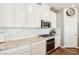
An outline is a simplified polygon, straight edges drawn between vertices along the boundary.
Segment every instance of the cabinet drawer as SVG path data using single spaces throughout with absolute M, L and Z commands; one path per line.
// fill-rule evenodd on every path
M 0 51 L 0 55 L 3 55 L 2 51 Z
M 46 41 L 40 41 L 42 42 L 37 42 L 33 44 L 32 45 L 32 55 L 45 55 L 46 53 Z
M 9 54 L 12 55 L 31 55 L 31 49 L 28 48 L 28 49 L 16 51 L 16 52 Z
M 31 48 L 28 44 L 28 46 L 23 46 L 11 49 L 4 51 L 3 52 L 4 54 L 9 55 L 16 55 L 17 54 L 18 55 L 23 52 L 26 51 L 26 53 L 29 52 L 31 52 Z
M 31 51 L 30 48 L 28 52 L 26 48 L 25 50 L 19 51 L 11 55 L 31 55 Z

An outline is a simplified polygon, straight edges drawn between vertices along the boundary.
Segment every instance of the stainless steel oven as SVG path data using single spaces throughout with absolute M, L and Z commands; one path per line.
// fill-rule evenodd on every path
M 46 53 L 47 55 L 51 53 L 53 50 L 54 52 L 55 46 L 55 38 L 53 38 L 46 41 Z

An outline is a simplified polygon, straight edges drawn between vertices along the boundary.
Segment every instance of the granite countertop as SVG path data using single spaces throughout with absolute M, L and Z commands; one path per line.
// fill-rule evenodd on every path
M 4 43 L 0 44 L 0 50 L 5 50 L 15 48 L 20 46 L 33 44 L 33 43 L 41 41 L 50 39 L 54 37 L 55 36 L 44 37 L 37 36 L 33 37 L 27 38 L 17 40 L 13 40 L 7 41 Z

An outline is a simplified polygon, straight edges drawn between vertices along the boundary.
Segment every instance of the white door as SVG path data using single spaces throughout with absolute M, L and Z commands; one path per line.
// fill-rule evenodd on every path
M 68 47 L 73 48 L 77 47 L 77 23 L 78 25 L 77 20 L 77 9 L 75 9 L 75 14 L 72 16 L 67 16 L 65 12 L 64 15 L 64 47 L 67 47 L 70 48 Z

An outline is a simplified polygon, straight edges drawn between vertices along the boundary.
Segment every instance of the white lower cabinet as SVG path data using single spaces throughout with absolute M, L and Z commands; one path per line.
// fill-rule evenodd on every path
M 11 49 L 1 52 L 6 55 L 31 55 L 31 45 L 26 46 L 28 45 L 24 46 L 23 46 Z
M 14 48 L 1 51 L 0 55 L 1 54 L 2 55 L 46 55 L 46 41 L 38 41 L 40 42 L 36 42 L 29 45 L 26 45 Z
M 56 48 L 60 47 L 60 43 L 61 35 L 61 29 L 56 29 L 56 33 L 55 40 L 55 48 Z
M 59 47 L 60 45 L 60 36 L 56 36 L 55 39 L 55 49 Z
M 37 42 L 33 44 L 32 45 L 32 55 L 45 55 L 46 53 L 46 41 L 39 41 L 41 42 Z
M 2 52 L 3 51 L 0 51 L 0 55 L 3 55 Z
M 0 42 L 4 42 L 5 41 L 4 37 L 4 33 L 0 33 Z

